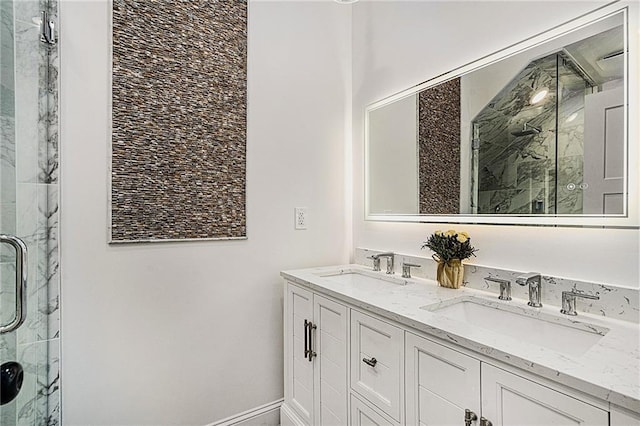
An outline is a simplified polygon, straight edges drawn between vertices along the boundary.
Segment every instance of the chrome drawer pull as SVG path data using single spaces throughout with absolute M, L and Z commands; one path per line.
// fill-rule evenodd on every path
M 478 418 L 476 414 L 472 411 L 468 409 L 465 409 L 465 415 L 464 420 L 465 426 L 471 426 L 472 422 L 477 420 Z
M 480 420 L 480 426 L 493 426 L 491 422 L 487 419 L 483 417 L 481 417 Z
M 377 363 L 377 361 L 375 357 L 373 357 L 370 359 L 363 358 L 362 362 L 363 361 L 366 364 L 372 367 L 375 367 Z

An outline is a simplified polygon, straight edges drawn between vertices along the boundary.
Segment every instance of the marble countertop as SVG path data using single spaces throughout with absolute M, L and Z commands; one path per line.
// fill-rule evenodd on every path
M 539 309 L 528 307 L 525 300 L 515 298 L 510 302 L 499 301 L 494 293 L 465 288 L 455 290 L 441 287 L 434 281 L 414 278 L 405 280 L 397 275 L 388 276 L 383 272 L 371 272 L 370 268 L 359 265 L 342 265 L 327 267 L 284 271 L 280 274 L 286 279 L 302 286 L 345 302 L 472 351 L 581 391 L 615 405 L 640 413 L 640 325 L 628 322 L 581 313 L 576 317 L 568 317 L 560 314 L 558 306 L 545 306 Z M 511 310 L 515 309 L 532 316 L 554 317 L 561 321 L 572 321 L 583 322 L 610 330 L 597 343 L 578 356 L 572 356 L 536 345 L 458 320 L 449 318 L 422 308 L 426 305 L 443 304 L 462 296 L 480 297 L 493 303 L 508 304 Z M 362 272 L 388 281 L 358 279 L 342 281 L 326 274 L 346 274 L 353 271 Z M 523 335 L 528 331 L 522 330 Z

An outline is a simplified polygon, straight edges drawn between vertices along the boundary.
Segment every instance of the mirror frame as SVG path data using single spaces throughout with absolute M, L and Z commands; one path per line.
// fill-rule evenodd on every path
M 638 228 L 640 224 L 639 217 L 639 181 L 640 155 L 639 112 L 640 90 L 638 85 L 640 80 L 640 26 L 637 22 L 640 18 L 640 5 L 633 2 L 615 2 L 578 17 L 570 21 L 443 74 L 430 79 L 420 84 L 368 105 L 365 110 L 364 125 L 364 201 L 365 221 L 444 223 L 490 224 L 598 227 L 617 228 Z M 626 72 L 624 91 L 626 108 L 624 133 L 626 142 L 625 159 L 625 187 L 627 196 L 624 202 L 626 214 L 614 215 L 490 215 L 476 214 L 440 215 L 404 214 L 379 214 L 370 212 L 369 154 L 369 116 L 370 112 L 431 87 L 520 53 L 618 13 L 623 13 L 624 31 L 624 45 L 627 52 L 624 65 Z

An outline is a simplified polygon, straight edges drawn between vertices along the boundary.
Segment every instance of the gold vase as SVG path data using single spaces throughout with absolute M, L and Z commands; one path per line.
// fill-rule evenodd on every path
M 437 267 L 437 280 L 440 286 L 457 289 L 462 285 L 464 276 L 464 266 L 460 259 L 452 259 L 448 262 L 439 261 Z

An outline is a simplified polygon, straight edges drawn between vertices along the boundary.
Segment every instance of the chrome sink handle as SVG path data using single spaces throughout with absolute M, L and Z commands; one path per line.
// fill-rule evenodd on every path
M 498 298 L 501 300 L 509 301 L 512 300 L 511 293 L 511 280 L 502 279 L 490 276 L 483 278 L 487 281 L 498 283 L 500 286 L 500 294 Z
M 561 313 L 566 315 L 575 316 L 577 315 L 576 308 L 576 299 L 577 297 L 594 300 L 598 300 L 601 299 L 597 296 L 581 293 L 571 290 L 573 291 L 562 291 L 562 306 Z
M 373 256 L 368 256 L 367 259 L 371 259 L 373 262 L 373 271 L 376 272 L 381 270 L 380 267 L 380 258 L 375 255 L 371 255 Z
M 411 278 L 411 268 L 419 268 L 422 266 L 421 265 L 403 262 L 402 265 L 402 278 Z
M 541 298 L 541 274 L 537 272 L 529 272 L 531 273 L 524 274 L 516 278 L 516 283 L 522 286 L 529 286 L 529 300 L 528 305 L 534 307 L 542 307 Z

